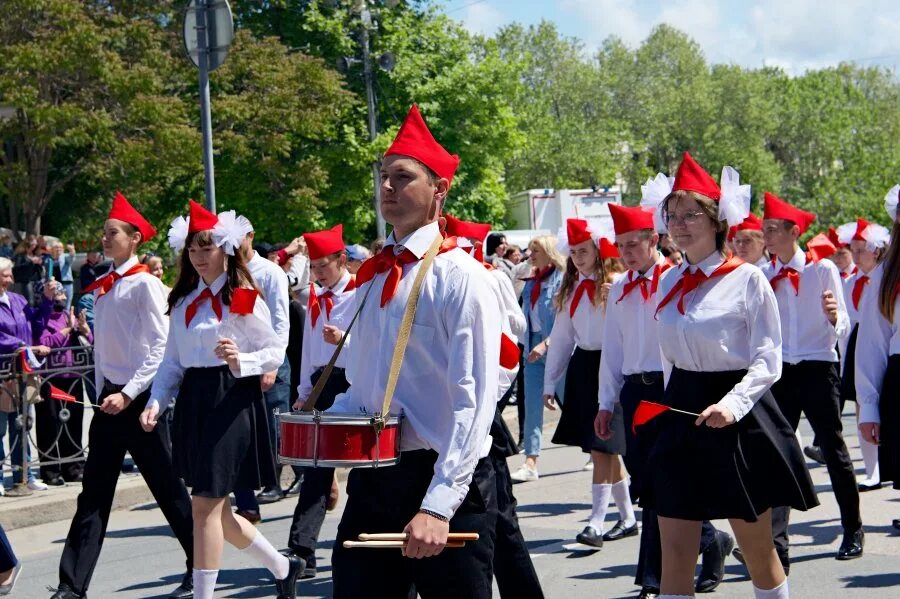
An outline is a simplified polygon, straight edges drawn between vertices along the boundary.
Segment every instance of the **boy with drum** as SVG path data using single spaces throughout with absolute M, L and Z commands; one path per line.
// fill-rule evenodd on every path
M 381 253 L 365 263 L 356 277 L 361 296 L 374 285 L 361 313 L 348 360 L 349 391 L 338 398 L 331 412 L 373 415 L 382 412 L 393 353 L 410 294 L 425 256 L 440 250 L 426 271 L 389 414 L 403 414 L 400 462 L 394 466 L 352 469 L 348 482 L 348 501 L 339 527 L 333 557 L 335 598 L 407 597 L 413 584 L 420 597 L 486 598 L 491 596 L 495 521 L 497 514 L 493 467 L 487 457 L 491 444 L 489 432 L 496 404 L 501 331 L 488 271 L 453 243 L 443 243 L 438 224 L 459 160 L 435 141 L 414 105 L 385 157 L 381 170 L 382 215 L 394 227 Z M 406 532 L 410 536 L 402 551 L 346 549 L 342 542 L 356 539 L 361 533 Z M 480 539 L 461 548 L 445 549 L 450 530 L 479 533 Z

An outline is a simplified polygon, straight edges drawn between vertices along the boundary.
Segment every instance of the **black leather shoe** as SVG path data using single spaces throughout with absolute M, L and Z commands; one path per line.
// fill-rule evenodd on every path
M 614 541 L 633 536 L 639 534 L 639 529 L 636 521 L 632 526 L 628 527 L 625 526 L 623 521 L 619 520 L 612 529 L 602 536 L 603 541 Z
M 181 584 L 168 595 L 168 599 L 192 599 L 194 595 L 193 588 L 192 572 L 188 570 L 183 577 Z
M 900 530 L 900 519 L 895 519 L 892 521 L 892 525 L 894 529 Z
M 815 446 L 808 446 L 804 448 L 803 453 L 810 459 L 820 464 L 825 465 L 825 461 L 824 456 L 820 448 Z
M 838 560 L 845 561 L 859 558 L 863 555 L 864 541 L 865 536 L 862 527 L 853 533 L 845 533 L 836 558 Z
M 660 594 L 660 589 L 655 588 L 651 587 L 643 587 L 637 599 L 657 599 Z
M 858 483 L 858 492 L 866 492 L 871 491 L 878 490 L 882 488 L 882 482 L 872 484 Z
M 789 577 L 790 571 L 790 559 L 788 554 L 777 552 L 778 558 L 782 565 L 785 575 Z M 732 555 L 740 564 L 746 565 L 746 563 L 742 553 L 739 547 L 732 550 Z
M 64 486 L 66 482 L 62 476 L 57 475 L 53 477 L 48 477 L 43 479 L 46 484 L 50 486 Z
M 603 544 L 603 538 L 596 529 L 588 525 L 583 531 L 576 536 L 576 541 L 579 543 L 592 546 L 598 548 L 602 548 Z
M 303 476 L 301 475 L 296 477 L 289 487 L 284 491 L 284 496 L 295 496 L 299 494 L 301 485 L 303 481 Z
M 87 594 L 82 595 L 75 592 L 67 585 L 61 584 L 50 598 L 51 599 L 87 599 Z M 53 591 L 54 589 L 50 588 L 49 590 Z
M 289 560 L 289 570 L 288 575 L 284 579 L 275 581 L 278 599 L 296 599 L 297 594 L 296 589 L 298 577 L 305 569 L 305 560 L 292 554 L 285 557 Z
M 284 493 L 280 488 L 276 486 L 268 487 L 255 496 L 259 504 L 269 504 L 278 502 L 284 498 Z
M 734 540 L 729 534 L 718 530 L 715 535 L 715 542 L 703 552 L 701 569 L 694 590 L 699 593 L 708 593 L 713 591 L 717 588 L 724 578 L 725 559 L 732 551 L 734 547 Z

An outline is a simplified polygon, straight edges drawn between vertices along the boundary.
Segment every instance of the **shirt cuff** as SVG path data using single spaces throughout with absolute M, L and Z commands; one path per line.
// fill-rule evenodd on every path
M 614 412 L 616 403 L 619 403 L 615 400 L 609 400 L 601 399 L 599 402 L 599 410 L 606 410 L 604 411 Z
M 433 480 L 421 504 L 421 508 L 441 515 L 448 519 L 451 519 L 462 502 L 465 496 L 460 497 L 460 492 L 448 484 Z
M 880 414 L 878 402 L 870 403 L 859 401 L 860 414 L 859 419 L 859 423 L 876 423 L 880 424 Z
M 741 420 L 754 406 L 754 402 L 748 398 L 733 392 L 730 392 L 718 403 L 731 411 L 737 421 Z
M 238 356 L 240 372 L 235 374 L 240 378 L 264 374 L 259 360 L 256 355 L 249 353 L 239 353 Z
M 155 405 L 158 409 L 158 414 L 163 413 L 168 406 L 170 402 L 165 400 L 164 404 L 159 399 L 152 398 L 146 403 L 145 410 L 154 407 Z
M 139 385 L 132 380 L 128 382 L 122 390 L 122 393 L 126 395 L 133 400 L 137 398 L 143 391 Z

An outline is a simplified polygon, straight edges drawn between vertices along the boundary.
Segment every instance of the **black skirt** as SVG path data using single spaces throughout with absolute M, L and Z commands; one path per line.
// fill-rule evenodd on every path
M 900 489 L 900 355 L 890 355 L 883 382 L 879 403 L 881 425 L 880 429 L 879 466 L 882 480 L 892 480 L 895 489 Z
M 601 440 L 594 433 L 594 421 L 598 411 L 599 369 L 602 351 L 598 350 L 586 350 L 576 347 L 568 364 L 561 415 L 557 428 L 552 439 L 552 443 L 580 447 L 585 454 L 594 451 L 611 454 L 625 454 L 625 444 L 621 406 L 617 404 L 611 426 L 613 437 L 608 441 Z
M 659 516 L 697 521 L 730 518 L 754 521 L 771 507 L 788 506 L 804 511 L 818 505 L 816 494 L 793 430 L 778 408 L 771 393 L 767 391 L 748 414 L 733 425 L 719 429 L 694 425 L 695 417 L 668 411 L 656 419 L 655 438 L 648 461 L 647 475 L 641 505 L 656 510 Z M 745 371 L 713 372 L 692 372 L 674 368 L 666 388 L 663 404 L 698 414 L 719 401 L 743 378 Z
M 856 402 L 855 377 L 855 350 L 857 342 L 857 338 L 859 327 L 858 323 L 853 326 L 848 341 L 841 379 L 840 392 L 841 401 L 845 402 L 849 401 Z
M 190 368 L 186 370 L 176 402 L 173 426 L 173 459 L 176 473 L 191 490 L 192 495 L 215 498 L 228 496 L 235 488 L 256 489 L 276 483 L 275 464 L 270 444 L 265 404 L 258 376 L 235 378 L 226 366 L 205 368 Z

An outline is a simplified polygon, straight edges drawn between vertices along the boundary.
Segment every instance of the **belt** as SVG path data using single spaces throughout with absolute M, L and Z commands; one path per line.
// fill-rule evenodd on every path
M 104 380 L 103 390 L 111 393 L 119 393 L 124 389 L 126 385 L 120 385 Z
M 642 384 L 648 386 L 663 382 L 663 373 L 659 371 L 655 371 L 651 372 L 646 372 L 624 375 L 624 381 L 635 384 Z
M 332 368 L 332 373 L 344 373 L 346 369 L 342 368 L 336 366 Z M 313 375 L 317 374 L 321 376 L 325 369 L 324 365 L 323 367 L 319 367 L 314 370 Z

